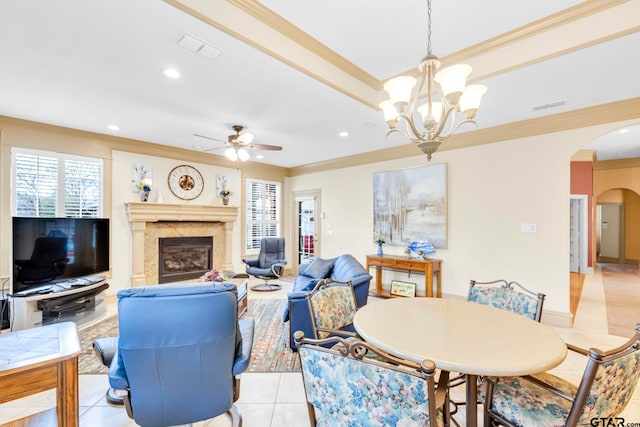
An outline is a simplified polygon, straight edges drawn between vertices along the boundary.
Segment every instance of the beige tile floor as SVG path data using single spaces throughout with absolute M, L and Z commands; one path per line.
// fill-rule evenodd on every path
M 284 427 L 291 426 L 300 427 L 309 425 L 301 376 L 297 373 L 249 373 L 242 376 L 241 395 L 237 405 L 243 417 L 245 427 Z M 555 328 L 566 341 L 584 347 L 612 348 L 625 341 L 625 339 L 607 334 L 606 311 L 601 275 L 598 271 L 586 278 L 574 327 L 570 329 Z M 108 386 L 106 375 L 80 375 L 80 425 L 84 427 L 115 427 L 136 426 L 134 422 L 128 418 L 123 408 L 109 405 L 104 398 L 104 393 Z M 55 403 L 55 392 L 45 392 L 34 396 L 0 405 L 0 424 L 54 407 Z M 578 383 L 586 362 L 579 356 L 570 355 L 565 362 L 552 372 Z M 640 423 L 640 385 L 636 390 L 631 402 L 622 415 L 627 422 Z M 230 424 L 228 418 L 224 415 L 212 420 L 195 424 L 197 426 L 226 426 Z M 282 291 L 261 294 L 260 297 L 284 297 L 288 291 L 286 284 Z M 463 386 L 453 390 L 453 397 L 458 400 L 462 400 L 464 396 Z M 454 417 L 464 426 L 464 409 Z

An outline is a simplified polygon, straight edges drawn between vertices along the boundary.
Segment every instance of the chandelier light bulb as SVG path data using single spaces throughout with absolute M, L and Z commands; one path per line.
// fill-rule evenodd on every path
M 472 70 L 471 66 L 464 64 L 459 64 L 447 67 L 437 72 L 434 79 L 440 86 L 445 96 L 450 100 L 451 104 L 456 104 L 459 98 L 463 92 L 465 87 L 467 78 Z
M 413 89 L 417 81 L 414 77 L 408 76 L 398 76 L 387 81 L 383 86 L 384 90 L 388 92 L 392 104 L 407 104 L 411 97 Z
M 463 93 L 459 101 L 459 107 L 461 112 L 463 112 L 468 119 L 473 119 L 479 107 L 482 97 L 487 90 L 487 87 L 483 85 L 470 85 L 465 88 Z

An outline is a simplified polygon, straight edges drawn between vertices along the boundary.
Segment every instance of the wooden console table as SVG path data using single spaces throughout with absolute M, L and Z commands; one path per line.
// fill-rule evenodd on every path
M 0 335 L 0 403 L 2 403 L 54 388 L 56 389 L 58 426 L 75 427 L 79 425 L 78 368 L 78 359 L 81 349 L 75 324 L 71 322 L 62 322 Z
M 433 259 L 420 259 L 389 255 L 367 255 L 366 260 L 366 265 L 368 272 L 371 267 L 376 267 L 375 281 L 376 287 L 375 291 L 370 291 L 370 295 L 390 297 L 390 293 L 382 290 L 382 269 L 413 272 L 417 272 L 425 275 L 425 297 L 433 297 L 433 280 L 435 275 L 437 288 L 435 297 L 442 298 L 441 285 L 441 260 Z

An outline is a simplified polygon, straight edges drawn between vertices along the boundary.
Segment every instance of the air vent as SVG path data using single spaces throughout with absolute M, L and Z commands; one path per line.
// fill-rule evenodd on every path
M 186 49 L 190 50 L 210 59 L 213 59 L 220 55 L 223 50 L 219 48 L 188 33 L 184 32 L 183 36 L 181 38 L 178 42 L 178 44 Z
M 567 101 L 565 100 L 557 100 L 559 101 L 549 102 L 551 103 L 542 104 L 535 106 L 532 107 L 533 111 L 537 111 L 544 110 L 552 108 L 556 108 L 565 105 Z

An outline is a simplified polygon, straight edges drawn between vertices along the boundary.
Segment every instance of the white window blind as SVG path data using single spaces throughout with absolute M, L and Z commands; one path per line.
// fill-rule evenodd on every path
M 16 216 L 61 217 L 97 217 L 102 216 L 103 169 L 103 159 L 80 157 L 49 152 L 41 152 L 19 149 L 12 149 L 13 162 L 14 202 Z
M 265 237 L 280 237 L 280 202 L 281 184 L 277 182 L 259 180 L 247 179 L 246 204 L 246 218 L 245 253 L 255 253 L 259 251 L 261 239 Z

